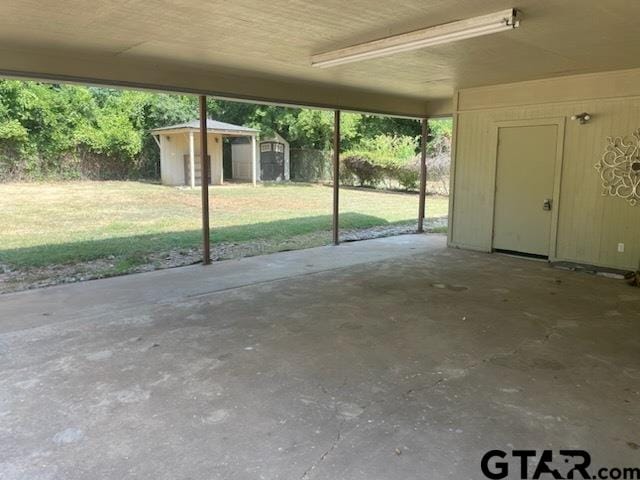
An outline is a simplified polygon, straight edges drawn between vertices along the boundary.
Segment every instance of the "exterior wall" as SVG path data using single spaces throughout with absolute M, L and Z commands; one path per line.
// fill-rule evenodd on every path
M 496 147 L 495 126 L 497 122 L 537 119 L 565 119 L 564 140 L 560 178 L 555 180 L 559 188 L 558 216 L 555 259 L 622 269 L 637 269 L 640 258 L 640 206 L 632 206 L 622 199 L 602 195 L 601 179 L 594 167 L 604 153 L 607 137 L 630 136 L 640 125 L 640 70 L 625 71 L 465 90 L 457 93 L 457 112 L 454 118 L 454 144 L 453 189 L 449 238 L 450 245 L 486 251 L 492 250 L 492 240 L 496 162 Z M 593 119 L 584 126 L 570 119 L 571 115 L 589 112 Z M 617 253 L 617 243 L 625 243 L 625 253 Z
M 175 135 L 160 135 L 160 152 L 161 178 L 162 184 L 174 186 L 184 185 L 184 169 L 182 157 L 184 152 L 189 153 L 188 135 L 177 134 Z
M 170 134 L 160 134 L 160 140 L 161 150 L 160 154 L 161 166 L 161 180 L 164 185 L 180 186 L 185 184 L 184 155 L 189 155 L 189 133 L 172 133 Z M 208 153 L 211 158 L 211 164 L 212 184 L 222 184 L 223 180 L 222 153 L 222 139 L 220 135 L 208 133 Z M 200 156 L 200 136 L 197 132 L 194 136 L 195 150 L 195 157 Z

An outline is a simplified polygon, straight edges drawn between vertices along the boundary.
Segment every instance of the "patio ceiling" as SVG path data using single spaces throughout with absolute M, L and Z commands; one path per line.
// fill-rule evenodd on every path
M 140 0 L 96 2 L 88 9 L 85 0 L 0 0 L 0 74 L 43 78 L 54 78 L 210 94 L 217 96 L 416 116 L 450 112 L 453 89 L 571 74 L 640 67 L 640 43 L 635 40 L 635 25 L 640 15 L 640 2 L 621 0 L 482 0 L 349 0 L 329 0 L 310 2 L 303 0 L 273 0 L 266 2 L 247 0 L 196 2 L 181 0 Z M 310 55 L 425 27 L 502 10 L 513 6 L 523 12 L 521 29 L 327 69 L 311 68 Z

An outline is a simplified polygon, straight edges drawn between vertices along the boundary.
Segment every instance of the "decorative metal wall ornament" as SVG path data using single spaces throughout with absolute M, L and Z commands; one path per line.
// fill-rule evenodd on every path
M 606 148 L 601 160 L 594 166 L 600 174 L 603 188 L 602 194 L 619 197 L 627 200 L 630 205 L 637 205 L 640 201 L 640 128 L 633 133 L 631 138 L 625 137 L 608 137 Z

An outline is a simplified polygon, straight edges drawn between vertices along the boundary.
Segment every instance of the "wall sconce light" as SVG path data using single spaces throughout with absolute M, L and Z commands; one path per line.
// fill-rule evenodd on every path
M 588 113 L 584 112 L 584 113 L 577 114 L 572 116 L 570 120 L 578 120 L 581 125 L 583 125 L 587 123 L 587 122 L 591 120 L 591 115 Z

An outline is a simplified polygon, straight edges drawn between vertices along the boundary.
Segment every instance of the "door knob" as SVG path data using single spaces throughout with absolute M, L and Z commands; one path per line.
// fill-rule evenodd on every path
M 548 211 L 550 211 L 552 208 L 552 200 L 550 199 L 545 199 L 543 205 L 543 210 Z

